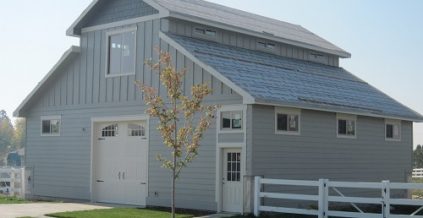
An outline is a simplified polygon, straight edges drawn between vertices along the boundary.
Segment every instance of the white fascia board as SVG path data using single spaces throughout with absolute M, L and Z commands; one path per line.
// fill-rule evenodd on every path
M 169 37 L 164 33 L 160 31 L 159 33 L 159 37 L 187 57 L 197 64 L 226 85 L 235 91 L 243 97 L 243 103 L 246 104 L 254 104 L 255 100 L 253 96 L 252 96 L 246 91 L 238 86 L 230 80 L 224 76 L 216 70 L 210 66 L 201 61 L 182 46 L 175 41 Z
M 79 37 L 79 35 L 75 34 L 74 30 L 77 24 L 86 16 L 99 1 L 100 0 L 93 0 L 90 4 L 78 17 L 71 25 L 67 30 L 66 33 L 67 36 L 70 36 Z
M 15 111 L 13 112 L 13 116 L 17 117 L 21 116 L 20 110 L 21 112 L 21 110 L 35 94 L 44 84 L 50 77 L 50 76 L 56 72 L 56 71 L 63 63 L 66 60 L 74 53 L 78 53 L 80 52 L 80 48 L 81 47 L 73 46 L 67 50 L 53 67 L 43 78 L 37 85 L 30 93 L 21 103 Z
M 300 105 L 302 104 L 288 103 L 268 102 L 264 101 L 256 100 L 255 104 L 259 105 L 263 105 L 281 107 L 288 107 L 304 109 L 318 111 L 337 113 L 348 114 L 354 115 L 371 117 L 388 119 L 401 120 L 415 122 L 423 122 L 423 117 L 419 119 L 418 118 L 414 119 L 405 117 L 395 116 L 382 115 L 364 112 L 361 112 L 352 110 L 344 109 L 346 110 L 338 109 L 332 109 L 320 107 L 306 106 Z
M 305 43 L 287 39 L 275 36 L 265 34 L 238 27 L 225 24 L 212 21 L 179 13 L 175 12 L 170 12 L 170 17 L 176 18 L 188 21 L 202 24 L 233 31 L 269 40 L 279 42 L 304 48 L 321 52 L 338 56 L 342 58 L 350 58 L 351 54 L 345 51 L 341 50 L 333 50 L 324 48 L 310 44 Z

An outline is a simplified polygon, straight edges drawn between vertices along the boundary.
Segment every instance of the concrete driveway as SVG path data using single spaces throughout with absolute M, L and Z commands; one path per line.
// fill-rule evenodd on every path
M 23 204 L 0 204 L 0 218 L 13 218 L 26 216 L 33 217 L 46 217 L 43 215 L 51 213 L 73 211 L 89 210 L 98 209 L 106 209 L 111 207 L 97 205 L 93 204 L 71 203 L 27 203 Z

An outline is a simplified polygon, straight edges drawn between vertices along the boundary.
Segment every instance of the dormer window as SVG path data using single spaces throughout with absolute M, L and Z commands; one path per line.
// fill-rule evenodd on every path
M 258 41 L 257 43 L 258 47 L 258 48 L 263 49 L 273 50 L 276 46 L 276 44 L 271 42 Z
M 210 37 L 215 37 L 217 33 L 216 30 L 206 28 L 196 27 L 194 29 L 194 33 L 196 34 L 205 36 Z
M 106 72 L 106 76 L 112 76 L 135 75 L 136 45 L 136 27 L 132 28 L 128 28 L 112 31 L 106 33 L 107 39 L 107 49 Z

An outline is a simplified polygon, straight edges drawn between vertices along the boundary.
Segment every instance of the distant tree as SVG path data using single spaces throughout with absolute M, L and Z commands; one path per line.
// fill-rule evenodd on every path
M 167 155 L 163 156 L 159 154 L 157 157 L 162 163 L 163 167 L 171 170 L 172 186 L 171 199 L 172 217 L 175 217 L 175 200 L 176 180 L 180 174 L 181 170 L 189 164 L 197 156 L 203 134 L 208 128 L 214 118 L 215 112 L 218 106 L 214 105 L 203 105 L 203 99 L 211 93 L 211 89 L 205 84 L 192 85 L 190 97 L 184 95 L 182 91 L 182 83 L 185 71 L 177 71 L 172 64 L 171 55 L 167 52 L 160 52 L 160 58 L 158 63 L 147 62 L 153 70 L 157 70 L 160 74 L 160 81 L 166 89 L 167 98 L 162 98 L 157 92 L 155 88 L 146 86 L 139 82 L 137 82 L 145 96 L 144 100 L 148 108 L 146 112 L 152 117 L 158 118 L 159 123 L 157 128 L 161 135 L 164 145 L 168 147 L 170 151 L 170 159 Z
M 12 145 L 13 132 L 14 132 L 13 126 L 10 119 L 7 115 L 6 111 L 4 110 L 0 110 L 0 152 L 4 152 L 10 148 L 8 147 Z
M 413 167 L 416 168 L 423 168 L 423 150 L 422 145 L 418 145 L 414 151 L 413 152 Z
M 25 119 L 19 118 L 20 119 L 16 119 L 14 127 L 14 132 L 12 140 L 12 145 L 14 149 L 18 149 L 22 148 L 25 144 L 25 140 L 26 126 Z

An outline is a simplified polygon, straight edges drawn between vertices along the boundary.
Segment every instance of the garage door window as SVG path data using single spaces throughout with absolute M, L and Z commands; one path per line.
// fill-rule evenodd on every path
M 135 124 L 128 124 L 128 136 L 145 136 L 145 127 L 143 125 Z
M 118 124 L 113 124 L 108 126 L 107 126 L 102 129 L 102 134 L 101 132 L 102 137 L 114 137 L 118 135 Z

